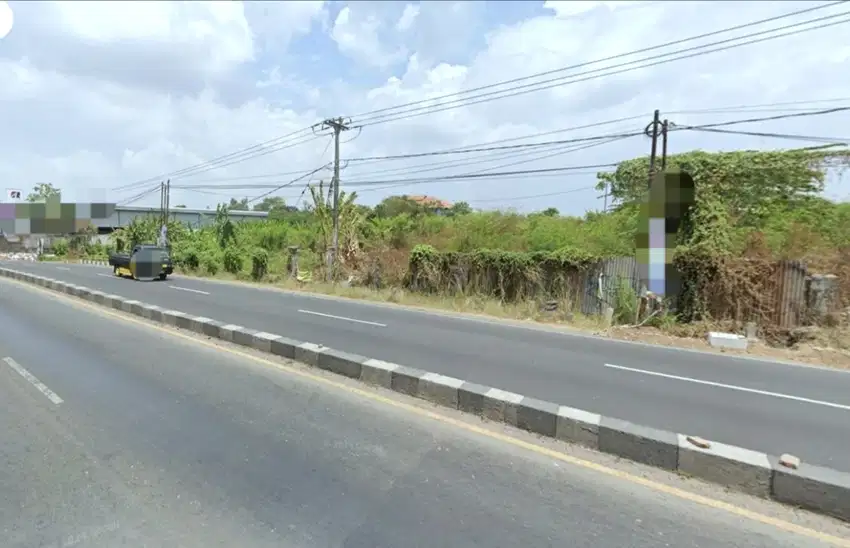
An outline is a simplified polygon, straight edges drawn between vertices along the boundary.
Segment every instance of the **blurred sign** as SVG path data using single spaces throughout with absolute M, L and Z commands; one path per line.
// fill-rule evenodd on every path
M 7 200 L 12 201 L 14 201 L 21 200 L 22 196 L 22 191 L 17 189 L 7 189 Z

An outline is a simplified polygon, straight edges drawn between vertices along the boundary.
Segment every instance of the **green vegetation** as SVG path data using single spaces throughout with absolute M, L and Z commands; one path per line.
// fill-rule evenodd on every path
M 646 187 L 648 158 L 638 158 L 621 163 L 614 172 L 599 174 L 599 185 L 609 188 L 616 204 L 612 211 L 575 217 L 562 216 L 553 208 L 526 215 L 509 212 L 473 212 L 467 203 L 459 203 L 441 214 L 403 196 L 389 197 L 373 208 L 357 204 L 357 193 L 340 192 L 340 276 L 374 288 L 401 288 L 419 294 L 494 298 L 504 303 L 539 302 L 552 299 L 569 300 L 583 289 L 580 274 L 585 267 L 603 258 L 633 256 L 640 204 Z M 800 259 L 819 271 L 840 274 L 845 285 L 850 278 L 850 203 L 834 203 L 820 196 L 826 169 L 842 167 L 848 157 L 847 149 L 825 148 L 782 151 L 691 152 L 669 157 L 668 166 L 688 170 L 694 177 L 697 193 L 691 234 L 678 245 L 675 259 L 687 277 L 686 319 L 741 319 L 740 303 L 772 291 L 767 281 L 777 260 Z M 315 274 L 314 279 L 324 279 L 324 258 L 331 241 L 331 216 L 327 189 L 322 183 L 310 188 L 312 203 L 300 210 L 288 206 L 279 198 L 267 198 L 254 208 L 271 212 L 269 221 L 233 223 L 227 211 L 248 208 L 247 199 L 219 206 L 212 226 L 197 230 L 170 221 L 169 232 L 173 256 L 180 269 L 200 275 L 227 275 L 241 279 L 276 283 L 288 278 L 291 245 L 299 248 L 299 271 Z M 136 242 L 156 241 L 159 220 L 151 217 L 115 232 L 109 247 L 124 249 Z M 633 291 L 628 287 L 617 287 L 616 319 L 627 324 L 634 318 Z M 68 243 L 65 253 L 104 258 L 108 251 L 106 246 Z M 771 300 L 747 305 L 752 313 L 767 318 Z M 729 312 L 730 303 L 737 303 L 739 312 Z

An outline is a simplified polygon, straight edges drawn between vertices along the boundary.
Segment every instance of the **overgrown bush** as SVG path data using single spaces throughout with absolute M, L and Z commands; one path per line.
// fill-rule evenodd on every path
M 341 195 L 339 256 L 343 272 L 372 287 L 402 286 L 416 292 L 489 297 L 508 302 L 562 298 L 574 303 L 595 291 L 593 268 L 606 258 L 633 256 L 641 202 L 646 188 L 647 158 L 623 161 L 614 172 L 599 174 L 600 182 L 610 189 L 614 202 L 612 211 L 588 213 L 580 217 L 560 215 L 552 208 L 525 216 L 511 211 L 469 212 L 465 205 L 438 215 L 401 197 L 390 198 L 374 209 L 356 204 L 356 194 Z M 779 291 L 777 277 L 784 261 L 802 261 L 819 272 L 840 274 L 845 307 L 850 305 L 850 204 L 832 202 L 820 196 L 826 168 L 846 161 L 847 149 L 823 149 L 793 151 L 710 153 L 700 151 L 670 156 L 667 165 L 688 170 L 694 177 L 697 191 L 692 230 L 674 251 L 674 261 L 682 275 L 682 291 L 675 301 L 679 321 L 718 320 L 776 322 Z M 270 221 L 237 223 L 230 218 L 226 207 L 219 207 L 210 226 L 196 230 L 171 221 L 168 228 L 174 262 L 179 268 L 211 276 L 224 271 L 241 278 L 274 281 L 288 274 L 289 246 L 299 247 L 299 271 L 322 275 L 331 235 L 332 214 L 325 185 L 310 186 L 310 202 L 299 212 L 280 208 Z M 110 244 L 120 251 L 134 244 L 155 242 L 159 233 L 159 218 L 139 219 L 113 234 Z M 632 323 L 637 300 L 631 282 L 609 287 L 603 301 L 614 308 L 618 323 Z M 82 244 L 87 255 L 106 255 L 108 246 Z M 59 241 L 53 247 L 58 254 L 69 251 Z

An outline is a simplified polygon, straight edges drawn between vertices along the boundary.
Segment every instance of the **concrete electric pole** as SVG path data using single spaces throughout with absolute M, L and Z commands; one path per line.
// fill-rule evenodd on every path
M 648 188 L 651 188 L 653 177 L 655 173 L 655 168 L 657 153 L 657 149 L 660 126 L 660 114 L 659 110 L 655 110 L 653 120 L 647 127 L 645 132 L 650 135 L 652 139 L 651 146 L 651 153 L 649 163 L 648 184 Z
M 334 168 L 332 184 L 333 192 L 332 215 L 333 222 L 332 233 L 332 241 L 328 256 L 328 276 L 332 279 L 337 260 L 339 240 L 339 212 L 340 176 L 340 133 L 349 129 L 349 127 L 340 116 L 339 118 L 325 120 L 322 124 L 323 129 L 332 129 L 334 133 Z

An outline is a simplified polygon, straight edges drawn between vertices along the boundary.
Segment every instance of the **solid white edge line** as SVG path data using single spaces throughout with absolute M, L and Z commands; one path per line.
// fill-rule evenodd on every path
M 6 357 L 2 359 L 6 363 L 42 393 L 53 403 L 57 405 L 61 404 L 63 401 L 56 393 L 51 390 L 11 357 Z
M 204 291 L 187 288 L 184 288 L 176 286 L 171 286 L 171 285 L 167 287 L 177 290 L 196 293 L 206 295 L 210 295 L 210 293 Z
M 381 327 L 387 327 L 387 325 L 385 324 L 357 319 L 339 316 L 317 312 L 307 310 L 299 309 L 298 312 L 308 314 L 324 317 L 346 321 L 376 326 Z
M 687 382 L 709 386 L 766 396 L 829 407 L 846 411 L 850 411 L 850 405 L 845 405 L 836 403 L 779 393 L 722 383 L 656 372 L 605 363 L 605 367 L 641 374 L 660 377 Z

